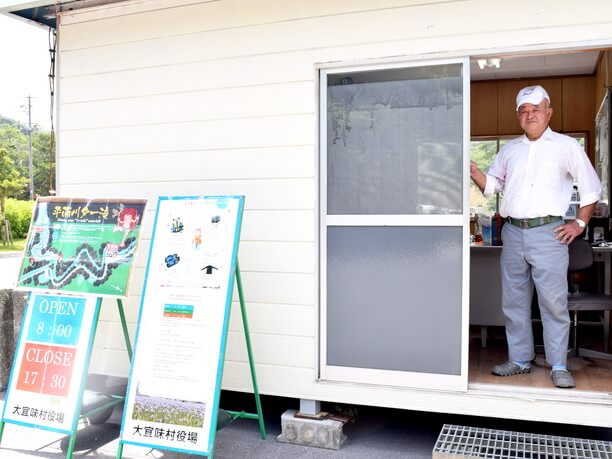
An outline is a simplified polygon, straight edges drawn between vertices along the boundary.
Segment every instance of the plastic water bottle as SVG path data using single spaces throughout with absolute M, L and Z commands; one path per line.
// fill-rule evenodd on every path
M 499 246 L 503 245 L 502 236 L 501 237 L 502 232 L 502 228 L 504 223 L 504 219 L 499 212 L 495 212 L 492 218 L 492 245 Z

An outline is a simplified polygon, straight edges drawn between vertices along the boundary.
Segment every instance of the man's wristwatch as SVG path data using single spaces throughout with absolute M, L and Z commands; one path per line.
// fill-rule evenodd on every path
M 581 229 L 585 229 L 586 225 L 586 222 L 579 218 L 576 218 L 575 221 Z

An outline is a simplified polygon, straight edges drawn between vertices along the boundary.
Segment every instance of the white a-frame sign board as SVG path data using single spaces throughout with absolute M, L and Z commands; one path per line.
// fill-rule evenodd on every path
M 241 295 L 240 277 L 237 268 L 237 255 L 244 200 L 243 196 L 204 196 L 200 197 L 161 197 L 158 202 L 135 341 L 135 348 L 122 425 L 120 444 L 117 457 L 121 457 L 123 444 L 131 444 L 209 456 L 213 456 L 223 366 L 234 280 L 238 275 L 238 287 Z M 265 434 L 255 379 L 252 371 L 258 414 L 249 416 L 260 420 L 260 430 Z M 244 328 L 250 354 L 248 329 Z
M 18 345 L 11 374 L 7 397 L 1 421 L 63 433 L 70 434 L 76 431 L 81 397 L 85 382 L 93 338 L 100 307 L 100 300 L 94 297 L 72 296 L 49 294 L 32 293 L 29 295 Z

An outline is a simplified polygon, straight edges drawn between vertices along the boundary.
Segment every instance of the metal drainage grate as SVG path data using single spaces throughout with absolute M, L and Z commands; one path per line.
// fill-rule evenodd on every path
M 432 459 L 486 458 L 491 459 L 513 459 L 517 458 L 534 459 L 568 459 L 599 458 L 612 459 L 612 442 L 535 434 L 445 424 L 440 433 L 433 451 Z

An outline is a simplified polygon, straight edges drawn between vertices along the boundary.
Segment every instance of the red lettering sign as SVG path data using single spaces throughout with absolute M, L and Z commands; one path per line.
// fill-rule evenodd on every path
M 76 353 L 76 349 L 68 347 L 54 346 L 31 343 L 26 342 L 20 371 L 16 385 L 16 389 L 51 395 L 67 396 L 69 392 L 72 371 Z

